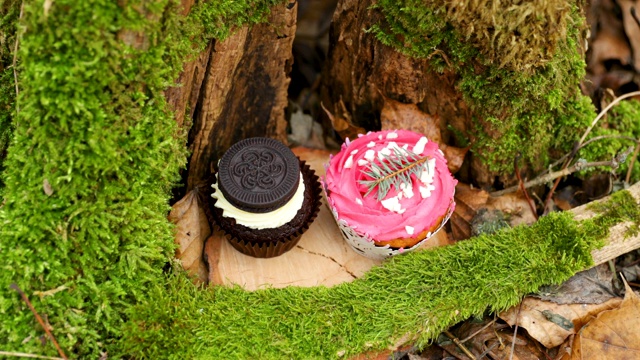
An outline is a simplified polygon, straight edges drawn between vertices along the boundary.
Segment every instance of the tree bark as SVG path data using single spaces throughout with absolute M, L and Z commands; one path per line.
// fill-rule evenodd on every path
M 187 64 L 178 81 L 182 85 L 166 91 L 167 100 L 176 112 L 176 122 L 186 127 L 192 122 L 188 140 L 191 153 L 186 178 L 187 192 L 210 176 L 213 165 L 232 144 L 247 137 L 262 136 L 275 138 L 286 143 L 286 127 L 285 110 L 288 104 L 287 91 L 290 80 L 288 76 L 292 63 L 292 47 L 296 26 L 297 5 L 281 4 L 273 7 L 267 21 L 252 27 L 246 26 L 238 29 L 228 38 L 222 41 L 213 40 L 197 59 Z M 185 9 L 192 2 L 184 0 Z
M 352 116 L 352 125 L 369 130 L 381 129 L 380 114 L 385 97 L 404 103 L 416 104 L 425 113 L 438 118 L 443 144 L 459 146 L 448 128 L 449 125 L 466 135 L 472 128 L 472 113 L 455 86 L 457 75 L 449 70 L 439 74 L 430 68 L 428 59 L 414 59 L 403 55 L 393 48 L 385 45 L 376 39 L 374 34 L 364 31 L 374 24 L 384 23 L 384 16 L 376 9 L 371 8 L 373 0 L 339 0 L 330 31 L 330 47 L 321 90 L 321 97 L 324 105 L 332 114 L 340 113 L 343 105 Z M 493 177 L 476 158 L 466 162 L 458 175 L 464 181 L 474 180 L 477 184 L 486 185 L 493 183 Z

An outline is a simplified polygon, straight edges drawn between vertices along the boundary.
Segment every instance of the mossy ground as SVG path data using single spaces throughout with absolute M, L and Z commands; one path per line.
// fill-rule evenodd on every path
M 65 352 L 76 357 L 95 357 L 114 346 L 114 340 L 120 337 L 126 309 L 146 299 L 149 285 L 164 281 L 163 268 L 173 255 L 173 227 L 166 219 L 171 186 L 179 179 L 178 170 L 185 165 L 186 151 L 184 131 L 178 128 L 166 104 L 163 91 L 174 82 L 185 61 L 214 37 L 223 38 L 236 24 L 260 21 L 274 1 L 240 2 L 230 0 L 209 2 L 196 7 L 188 19 L 180 16 L 179 1 L 169 0 L 116 2 L 109 0 L 3 1 L 3 39 L 15 38 L 17 10 L 24 3 L 18 55 L 20 92 L 16 106 L 11 107 L 15 94 L 12 69 L 2 73 L 0 105 L 13 108 L 0 116 L 2 141 L 12 137 L 1 176 L 5 185 L 0 210 L 0 342 L 3 350 L 55 355 L 51 341 L 42 347 L 39 338 L 44 333 L 18 294 L 8 287 L 14 282 L 24 290 L 41 314 L 45 314 L 55 336 Z M 126 34 L 144 35 L 143 44 L 125 44 Z M 2 52 L 3 66 L 14 55 Z
M 222 287 L 198 288 L 182 273 L 170 274 L 166 282 L 153 287 L 148 302 L 130 309 L 130 317 L 119 351 L 137 358 L 183 358 L 206 359 L 229 358 L 262 359 L 301 358 L 344 358 L 371 350 L 388 348 L 405 335 L 419 347 L 427 344 L 443 330 L 471 316 L 480 316 L 486 311 L 500 311 L 516 304 L 525 294 L 536 291 L 543 284 L 559 284 L 592 264 L 591 251 L 601 245 L 609 227 L 622 221 L 640 222 L 640 208 L 627 191 L 615 194 L 609 202 L 599 205 L 600 216 L 577 224 L 570 213 L 554 213 L 542 218 L 532 226 L 501 230 L 492 235 L 484 235 L 450 246 L 437 248 L 395 257 L 368 272 L 364 278 L 330 288 L 325 287 L 270 289 L 248 292 L 238 287 L 232 288 Z

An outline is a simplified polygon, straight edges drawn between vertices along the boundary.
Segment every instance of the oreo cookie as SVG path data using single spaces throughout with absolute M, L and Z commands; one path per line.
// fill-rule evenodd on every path
M 298 159 L 288 147 L 275 139 L 261 138 L 249 138 L 236 143 L 229 148 L 220 161 L 217 181 L 220 190 L 228 201 L 236 207 L 245 211 L 255 213 L 265 213 L 277 209 L 289 201 L 296 191 L 300 180 L 300 164 Z

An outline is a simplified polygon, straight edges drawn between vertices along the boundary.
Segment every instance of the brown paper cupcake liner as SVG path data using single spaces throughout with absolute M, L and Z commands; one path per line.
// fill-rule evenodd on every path
M 220 226 L 216 213 L 213 209 L 216 201 L 211 195 L 213 191 L 209 185 L 208 201 L 209 207 L 206 212 L 210 222 L 217 229 L 221 231 L 232 246 L 240 252 L 246 255 L 258 258 L 272 258 L 283 254 L 295 247 L 300 240 L 304 232 L 306 232 L 319 213 L 321 204 L 321 194 L 322 190 L 320 185 L 319 178 L 305 161 L 300 160 L 300 167 L 305 183 L 310 185 L 312 197 L 310 206 L 311 210 L 303 224 L 299 229 L 285 240 L 258 242 L 249 241 L 235 237 Z M 215 176 L 211 177 L 210 186 L 215 180 Z

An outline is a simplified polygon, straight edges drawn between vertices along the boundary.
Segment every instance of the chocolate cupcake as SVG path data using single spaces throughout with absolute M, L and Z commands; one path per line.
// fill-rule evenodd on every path
M 230 147 L 220 160 L 212 188 L 210 211 L 214 221 L 225 234 L 233 247 L 247 255 L 263 258 L 278 256 L 293 248 L 318 214 L 320 203 L 320 185 L 314 171 L 305 162 L 298 159 L 287 146 L 276 140 L 268 138 L 250 138 L 241 141 Z

